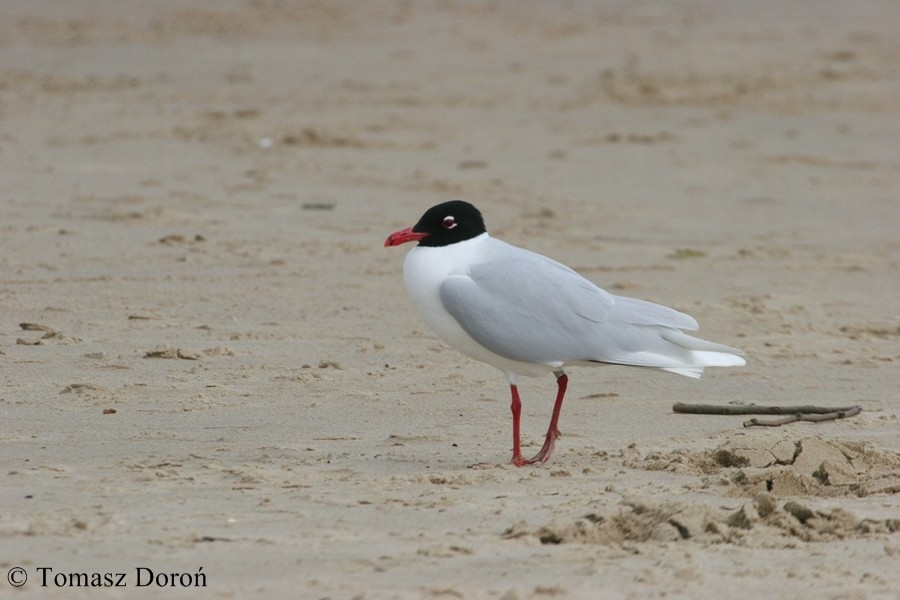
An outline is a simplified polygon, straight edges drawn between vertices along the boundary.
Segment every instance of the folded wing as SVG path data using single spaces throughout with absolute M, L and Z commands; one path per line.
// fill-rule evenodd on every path
M 449 277 L 440 287 L 440 297 L 444 306 L 470 336 L 492 352 L 513 360 L 552 365 L 577 362 L 596 362 L 660 368 L 695 377 L 699 376 L 704 366 L 721 366 L 743 364 L 738 350 L 689 336 L 679 330 L 697 330 L 697 322 L 688 315 L 654 303 L 609 294 L 564 265 L 543 256 L 509 246 L 511 255 L 470 267 L 467 272 Z

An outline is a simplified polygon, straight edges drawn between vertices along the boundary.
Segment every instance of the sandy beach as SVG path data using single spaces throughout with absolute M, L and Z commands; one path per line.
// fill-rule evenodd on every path
M 0 10 L 0 598 L 269 598 L 360 599 L 737 598 L 894 599 L 900 587 L 900 8 L 890 1 L 822 2 L 405 2 L 4 0 Z M 426 327 L 407 298 L 401 277 L 405 248 L 383 248 L 387 234 L 413 224 L 429 206 L 457 197 L 480 207 L 491 235 L 558 259 L 613 293 L 664 303 L 698 318 L 701 337 L 744 349 L 746 367 L 708 370 L 700 380 L 624 367 L 572 368 L 556 454 L 546 465 L 512 467 L 509 392 L 502 373 L 450 350 Z M 744 429 L 745 417 L 674 414 L 673 403 L 862 406 L 859 416 L 831 422 Z M 556 387 L 550 376 L 521 381 L 525 454 L 536 452 L 548 422 Z

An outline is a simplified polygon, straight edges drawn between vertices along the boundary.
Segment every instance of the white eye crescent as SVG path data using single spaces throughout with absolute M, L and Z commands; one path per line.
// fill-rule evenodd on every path
M 453 216 L 446 216 L 442 222 L 442 227 L 449 230 L 455 228 L 458 224 L 456 220 Z

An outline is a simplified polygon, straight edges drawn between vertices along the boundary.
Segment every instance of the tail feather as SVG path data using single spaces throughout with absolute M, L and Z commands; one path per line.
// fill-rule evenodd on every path
M 741 366 L 747 364 L 742 356 L 743 352 L 738 349 L 694 337 L 674 329 L 665 329 L 661 334 L 662 338 L 688 351 L 689 363 L 683 367 L 665 368 L 663 370 L 699 379 L 705 367 L 710 366 L 720 367 Z
M 688 335 L 677 329 L 665 326 L 644 326 L 646 334 L 641 340 L 646 349 L 637 351 L 622 351 L 615 353 L 607 352 L 605 356 L 591 359 L 585 362 L 641 367 L 658 369 L 694 378 L 700 378 L 705 367 L 719 367 L 742 366 L 746 364 L 741 350 Z
M 676 345 L 689 350 L 696 351 L 706 351 L 712 353 L 724 353 L 738 356 L 744 354 L 741 350 L 721 344 L 712 342 L 691 336 L 677 329 L 666 328 L 661 331 L 661 337 L 666 340 Z M 711 364 L 708 366 L 720 366 Z M 721 365 L 724 366 L 732 366 L 730 365 Z

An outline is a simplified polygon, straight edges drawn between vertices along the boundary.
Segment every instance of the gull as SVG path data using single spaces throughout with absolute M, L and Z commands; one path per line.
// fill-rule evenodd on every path
M 403 272 L 406 291 L 425 322 L 450 346 L 469 357 L 496 367 L 506 375 L 511 391 L 511 408 L 513 420 L 513 465 L 520 466 L 549 460 L 559 435 L 559 417 L 568 382 L 566 366 L 623 365 L 661 370 L 699 379 L 705 367 L 744 366 L 741 350 L 700 339 L 683 332 L 698 330 L 697 321 L 687 314 L 647 301 L 610 294 L 565 265 L 544 256 L 490 237 L 479 209 L 467 202 L 454 200 L 429 208 L 415 225 L 392 233 L 385 242 L 385 248 L 418 241 L 405 257 Z M 533 458 L 523 457 L 520 440 L 521 401 L 518 389 L 518 377 L 549 374 L 555 375 L 558 388 L 551 419 L 542 447 Z

